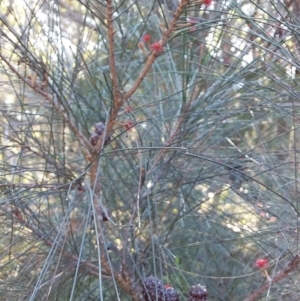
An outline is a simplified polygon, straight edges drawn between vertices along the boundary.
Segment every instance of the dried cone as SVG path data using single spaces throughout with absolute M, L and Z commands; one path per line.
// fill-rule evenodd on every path
M 179 296 L 177 292 L 173 287 L 169 285 L 163 286 L 162 281 L 155 277 L 151 276 L 146 278 L 145 277 L 142 287 L 143 287 L 142 291 L 142 295 L 143 295 L 145 301 L 179 301 Z
M 163 301 L 164 285 L 163 287 L 162 281 L 155 277 L 151 276 L 146 278 L 145 278 L 142 285 L 142 294 L 145 300 L 146 301 Z
M 165 296 L 165 301 L 180 301 L 179 296 L 177 292 L 173 287 L 169 286 L 165 286 L 164 294 Z
M 195 286 L 192 286 L 190 290 L 189 295 L 188 301 L 207 301 L 207 298 L 208 294 L 205 287 L 199 284 Z
M 99 123 L 94 124 L 95 133 L 99 134 L 100 135 L 104 132 L 105 128 L 104 124 L 101 122 L 97 122 Z
M 102 134 L 105 130 L 105 125 L 101 122 L 97 122 L 99 123 L 94 124 L 94 131 L 91 136 L 90 139 L 91 144 L 94 146 L 96 146 Z M 104 145 L 104 146 L 108 144 L 110 142 L 111 138 L 112 137 L 108 134 L 107 133 L 105 138 Z
M 96 133 L 92 133 L 91 138 L 90 136 L 90 141 L 93 146 L 96 146 L 98 141 L 99 141 L 101 135 L 100 135 Z

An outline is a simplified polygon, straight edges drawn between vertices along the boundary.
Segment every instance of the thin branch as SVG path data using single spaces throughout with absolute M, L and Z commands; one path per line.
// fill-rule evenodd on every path
M 110 72 L 112 83 L 113 94 L 114 102 L 119 102 L 119 94 L 118 98 L 115 98 L 116 93 L 118 88 L 117 75 L 115 59 L 115 50 L 114 39 L 115 31 L 113 25 L 113 11 L 112 0 L 107 0 L 107 10 L 106 14 L 107 16 L 108 34 L 109 58 Z
M 113 103 L 108 122 L 104 131 L 96 145 L 93 149 L 90 157 L 89 158 L 92 163 L 90 170 L 90 179 L 93 189 L 92 193 L 93 197 L 94 216 L 97 239 L 100 249 L 104 250 L 105 246 L 103 236 L 103 232 L 101 219 L 102 215 L 102 209 L 97 197 L 100 193 L 101 189 L 101 181 L 99 181 L 99 164 L 98 155 L 103 145 L 104 136 L 109 134 L 117 117 L 120 108 L 122 104 L 120 94 L 117 95 L 118 87 L 116 67 L 115 62 L 115 53 L 114 36 L 115 32 L 113 26 L 113 11 L 112 0 L 107 0 L 107 9 L 106 14 L 108 29 L 109 56 L 110 72 L 112 82 L 113 96 Z M 123 271 L 120 273 L 111 267 L 109 260 L 107 257 L 105 252 L 101 252 L 100 255 L 101 265 L 105 271 L 112 275 L 119 286 L 132 296 L 133 300 L 139 301 L 139 293 L 135 291 L 128 272 L 127 273 L 128 268 L 123 266 Z
M 19 222 L 21 224 L 32 231 L 36 236 L 43 240 L 44 243 L 50 247 L 56 249 L 56 252 L 59 252 L 76 263 L 79 261 L 79 258 L 64 249 L 56 243 L 48 239 L 35 227 L 25 220 L 17 208 L 15 212 L 14 210 L 14 215 Z M 139 300 L 137 294 L 133 292 L 133 289 L 129 280 L 129 279 L 125 281 L 120 273 L 115 270 L 112 272 L 110 268 L 106 258 L 104 258 L 104 255 L 101 255 L 101 265 L 103 269 L 101 271 L 101 276 L 107 277 L 111 278 L 113 276 L 124 291 L 133 297 L 133 300 L 137 301 Z M 81 261 L 80 263 L 81 267 L 85 267 L 86 272 L 91 275 L 95 276 L 99 276 L 99 268 L 94 263 L 87 261 Z M 102 254 L 106 254 L 104 251 Z
M 130 89 L 125 94 L 122 103 L 125 103 L 135 92 L 143 81 L 149 70 L 155 61 L 157 57 L 161 54 L 161 51 L 157 50 L 153 50 L 148 59 L 143 69 L 139 75 L 136 81 Z M 183 11 L 184 7 L 188 4 L 189 0 L 182 0 L 180 5 L 178 7 L 174 13 L 174 15 L 168 29 L 165 30 L 161 39 L 159 42 L 160 43 L 162 47 L 164 47 L 170 37 L 172 33 L 175 29 L 179 18 Z
M 244 301 L 253 301 L 258 300 L 263 293 L 269 289 L 270 285 L 271 285 L 274 283 L 278 282 L 282 279 L 286 277 L 287 275 L 298 267 L 300 263 L 300 256 L 297 254 L 287 267 L 278 273 L 277 273 L 273 279 L 271 279 L 271 282 L 266 281 L 260 288 L 256 290 L 247 297 Z
M 68 124 L 80 141 L 82 145 L 86 147 L 90 151 L 92 150 L 92 146 L 89 141 L 82 133 L 75 124 L 70 118 L 62 106 L 59 105 L 54 96 L 51 95 L 38 86 L 36 86 L 34 82 L 29 79 L 22 76 L 14 66 L 0 53 L 0 57 L 6 64 L 13 73 L 21 80 L 25 83 L 37 93 L 45 98 L 53 105 L 56 110 Z
M 149 56 L 142 71 L 140 73 L 136 81 L 133 85 L 120 100 L 118 95 L 118 97 L 114 97 L 114 104 L 107 125 L 106 132 L 108 135 L 111 131 L 117 117 L 118 112 L 121 107 L 136 91 L 142 82 L 155 61 L 157 57 L 161 55 L 161 50 L 153 50 Z M 113 29 L 112 20 L 112 16 L 113 10 L 111 6 L 111 0 L 108 1 L 107 14 L 108 14 L 107 18 L 108 20 L 109 34 L 110 60 L 111 74 L 114 91 L 114 96 L 117 89 L 117 79 L 115 67 L 115 60 L 113 52 L 114 48 L 114 41 L 113 37 L 115 33 Z M 159 42 L 162 47 L 166 44 L 173 31 L 176 29 L 176 25 L 181 14 L 182 14 L 184 7 L 188 4 L 189 0 L 182 0 L 180 4 L 174 13 L 173 18 L 170 24 L 169 28 L 164 31 L 163 36 Z M 91 161 L 95 159 L 95 155 L 98 155 L 101 149 L 103 137 L 101 137 L 96 145 L 93 150 L 94 155 L 90 157 Z

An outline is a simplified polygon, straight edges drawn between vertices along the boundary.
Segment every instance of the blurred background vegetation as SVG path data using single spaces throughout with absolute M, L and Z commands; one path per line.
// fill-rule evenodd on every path
M 175 287 L 183 300 L 187 300 L 190 287 L 199 283 L 207 287 L 210 301 L 242 301 L 268 280 L 255 264 L 257 259 L 266 258 L 269 262 L 268 270 L 271 278 L 284 269 L 299 251 L 299 187 L 299 109 L 300 5 L 297 0 L 252 1 L 238 0 L 187 1 L 173 31 L 141 83 L 127 101 L 119 108 L 111 130 L 108 134 L 111 138 L 92 161 L 88 159 L 84 136 L 87 142 L 94 131 L 94 124 L 100 122 L 107 125 L 114 107 L 116 88 L 112 81 L 110 59 L 114 52 L 119 95 L 123 95 L 133 87 L 152 52 L 152 45 L 160 40 L 169 27 L 182 1 L 172 0 L 59 1 L 1 0 L 0 5 L 0 87 L 1 91 L 0 124 L 0 300 L 133 300 L 116 274 L 130 278 L 132 287 L 137 291 L 142 278 L 152 275 Z M 276 283 L 271 283 L 259 300 L 297 300 L 300 293 L 299 270 L 295 271 Z M 114 50 L 110 45 L 107 5 L 113 2 Z M 102 184 L 100 191 L 95 192 L 96 182 L 90 178 L 91 166 L 97 160 L 97 181 Z M 102 218 L 95 213 L 95 197 L 102 208 Z M 109 267 L 102 264 L 103 253 Z M 94 224 L 99 217 L 102 227 Z

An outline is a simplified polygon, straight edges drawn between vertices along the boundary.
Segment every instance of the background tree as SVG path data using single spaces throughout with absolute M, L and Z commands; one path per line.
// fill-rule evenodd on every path
M 207 300 L 205 289 L 197 284 L 206 285 L 210 300 L 298 300 L 299 292 L 298 182 L 299 98 L 299 4 L 296 0 L 266 1 L 187 0 L 133 1 L 129 0 L 57 1 L 18 1 L 4 0 L 0 2 L 1 38 L 0 60 L 1 92 L 1 159 L 0 300 Z

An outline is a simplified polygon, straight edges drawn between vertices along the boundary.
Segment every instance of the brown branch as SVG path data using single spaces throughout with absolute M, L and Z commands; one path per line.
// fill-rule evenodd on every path
M 289 264 L 288 266 L 274 276 L 271 280 L 271 282 L 267 281 L 259 288 L 250 294 L 244 301 L 253 301 L 258 300 L 263 293 L 268 290 L 272 283 L 275 283 L 286 277 L 287 275 L 299 266 L 300 262 L 300 256 L 297 254 L 294 258 Z
M 21 80 L 25 83 L 37 93 L 47 99 L 59 113 L 65 121 L 70 127 L 78 138 L 83 146 L 84 146 L 90 151 L 92 150 L 92 146 L 89 141 L 81 132 L 75 124 L 70 118 L 67 113 L 63 108 L 63 107 L 58 104 L 54 97 L 49 93 L 43 90 L 43 89 L 36 85 L 36 83 L 20 74 L 16 68 L 0 53 L 0 57 L 6 64 L 13 73 Z
M 90 169 L 90 180 L 92 184 L 93 190 L 93 206 L 94 204 L 96 218 L 95 219 L 95 226 L 99 234 L 97 238 L 100 248 L 100 249 L 105 250 L 105 246 L 104 239 L 102 236 L 103 214 L 102 215 L 103 210 L 99 202 L 97 197 L 100 193 L 101 189 L 101 183 L 99 178 L 99 174 L 98 170 L 99 166 L 99 161 L 97 158 L 98 154 L 97 150 L 101 148 L 104 135 L 102 134 L 92 154 L 92 163 Z M 130 294 L 134 301 L 139 301 L 139 294 L 132 285 L 131 280 L 127 272 L 127 268 L 120 273 L 115 270 L 111 271 L 108 259 L 105 252 L 102 251 L 100 256 L 101 264 L 106 273 L 113 276 L 120 287 L 129 294 Z M 110 122 L 107 128 L 112 127 L 113 121 L 117 116 L 117 110 L 115 109 L 110 117 Z
M 126 92 L 123 98 L 122 103 L 124 103 L 133 95 L 140 85 L 144 79 L 146 75 L 158 56 L 162 53 L 159 51 L 153 50 L 149 57 L 148 58 L 146 63 L 143 69 L 139 75 L 137 79 L 130 89 Z M 176 29 L 176 25 L 180 16 L 181 15 L 184 8 L 188 3 L 190 1 L 186 0 L 182 0 L 180 4 L 174 13 L 173 18 L 170 24 L 168 29 L 165 30 L 161 39 L 159 42 L 160 43 L 162 47 L 166 44 L 173 31 Z
M 93 204 L 95 212 L 95 216 L 94 220 L 98 235 L 97 239 L 101 250 L 105 250 L 105 243 L 102 234 L 103 219 L 102 208 L 97 196 L 99 196 L 101 189 L 101 183 L 99 179 L 99 161 L 97 158 L 105 140 L 105 135 L 109 135 L 117 118 L 118 112 L 122 104 L 122 99 L 121 95 L 118 91 L 118 87 L 117 74 L 115 62 L 115 54 L 114 35 L 115 33 L 113 25 L 113 11 L 112 0 L 107 0 L 106 12 L 107 16 L 106 15 L 108 30 L 108 38 L 109 56 L 110 74 L 112 82 L 113 96 L 113 105 L 105 130 L 102 134 L 97 143 L 93 148 L 89 158 L 91 162 L 90 171 L 90 181 L 93 188 Z M 123 267 L 121 273 L 115 270 L 112 270 L 106 253 L 102 251 L 100 255 L 101 264 L 103 268 L 108 274 L 113 276 L 120 287 L 129 294 L 130 294 L 134 301 L 139 301 L 139 293 L 134 288 L 131 282 L 127 267 Z
M 102 247 L 101 252 L 101 262 L 102 270 L 100 271 L 99 270 L 98 266 L 93 263 L 89 261 L 81 261 L 79 260 L 78 256 L 74 255 L 61 247 L 61 246 L 57 245 L 57 242 L 54 242 L 48 239 L 35 227 L 25 220 L 18 208 L 16 208 L 12 212 L 20 224 L 29 229 L 47 245 L 51 248 L 55 249 L 57 253 L 61 253 L 66 257 L 72 260 L 76 264 L 80 261 L 80 266 L 85 268 L 86 273 L 98 277 L 101 272 L 101 277 L 110 277 L 108 278 L 114 277 L 122 289 L 127 293 L 132 296 L 134 301 L 139 301 L 139 296 L 134 292 L 129 279 L 125 281 L 122 275 L 118 272 L 114 270 L 112 271 L 108 263 L 108 259 L 106 257 L 106 253 Z
M 69 189 L 70 184 L 52 183 L 54 184 L 40 183 L 41 184 L 36 183 L 30 184 L 32 183 L 11 183 L 7 182 L 9 183 L 0 183 L 0 189 L 3 188 L 9 187 L 13 189 L 20 188 L 33 189 L 31 188 L 39 189 L 43 188 L 55 190 L 62 189 Z M 76 188 L 76 184 L 74 184 L 73 183 L 72 188 Z
M 37 229 L 27 221 L 24 218 L 21 214 L 18 208 L 17 208 L 13 210 L 13 213 L 15 217 L 19 222 L 21 224 L 25 227 L 30 230 L 48 246 L 52 248 L 55 246 L 56 247 L 57 252 L 60 252 L 68 258 L 77 263 L 80 259 L 76 256 L 63 249 L 59 246 L 54 245 L 57 244 L 48 239 Z M 99 271 L 98 266 L 90 262 L 86 261 L 81 261 L 81 264 L 84 265 L 95 272 L 96 271 L 100 272 Z
M 112 15 L 113 11 L 112 4 L 112 0 L 108 0 L 107 11 L 108 16 L 107 16 L 109 32 L 109 38 L 110 60 L 111 75 L 113 83 L 114 95 L 114 102 L 113 106 L 106 129 L 106 134 L 110 133 L 117 117 L 119 110 L 124 103 L 134 94 L 142 82 L 145 77 L 158 56 L 162 54 L 160 50 L 153 50 L 149 56 L 142 71 L 140 73 L 137 79 L 130 89 L 125 93 L 121 99 L 120 98 L 121 95 L 116 96 L 115 94 L 117 90 L 117 79 L 115 65 L 115 60 L 114 53 L 112 54 L 114 50 L 114 41 L 113 37 L 115 33 L 112 22 L 113 22 Z M 165 30 L 161 39 L 159 42 L 162 47 L 166 44 L 173 31 L 176 29 L 176 25 L 181 14 L 184 8 L 188 4 L 189 0 L 182 0 L 180 4 L 174 13 L 173 18 L 170 24 L 168 29 Z M 95 155 L 98 155 L 101 149 L 103 137 L 101 137 L 96 145 L 93 150 L 93 156 L 89 157 L 91 161 L 95 159 Z M 93 173 L 96 171 L 94 169 Z
M 107 16 L 108 36 L 109 56 L 110 74 L 112 82 L 113 95 L 114 103 L 117 102 L 118 104 L 120 97 L 120 93 L 116 99 L 116 93 L 118 90 L 117 74 L 115 60 L 115 50 L 114 39 L 115 31 L 113 25 L 113 11 L 112 0 L 107 0 L 107 10 L 106 14 Z
M 107 0 L 107 16 L 109 52 L 110 69 L 113 88 L 113 106 L 108 121 L 106 125 L 105 134 L 109 135 L 116 121 L 120 108 L 136 91 L 149 71 L 156 59 L 161 54 L 161 50 L 153 50 L 149 56 L 145 64 L 136 81 L 122 98 L 120 94 L 116 94 L 118 90 L 117 76 L 115 64 L 114 42 L 113 15 L 112 0 Z M 103 133 L 93 150 L 90 159 L 92 163 L 90 169 L 90 179 L 92 184 L 94 197 L 93 198 L 93 202 L 97 218 L 95 222 L 99 233 L 101 233 L 101 215 L 102 209 L 97 197 L 100 193 L 101 189 L 101 184 L 98 178 L 99 161 L 97 158 L 103 145 L 104 134 Z M 135 290 L 130 281 L 130 277 L 124 262 L 124 255 L 123 253 L 122 270 L 124 271 L 121 275 L 117 273 L 114 275 L 117 282 L 127 292 L 131 291 L 132 300 L 139 300 L 139 292 Z M 159 42 L 162 47 L 166 44 L 172 33 L 175 29 L 179 18 L 184 8 L 188 4 L 188 0 L 182 0 L 181 3 L 175 12 L 168 29 L 163 32 L 163 36 Z M 176 135 L 183 121 L 182 117 L 177 125 L 175 130 L 168 141 L 171 142 Z M 101 256 L 101 260 L 106 271 L 109 266 L 106 258 Z M 98 238 L 100 246 L 103 244 L 101 234 Z M 162 156 L 166 150 L 163 150 L 160 155 Z

